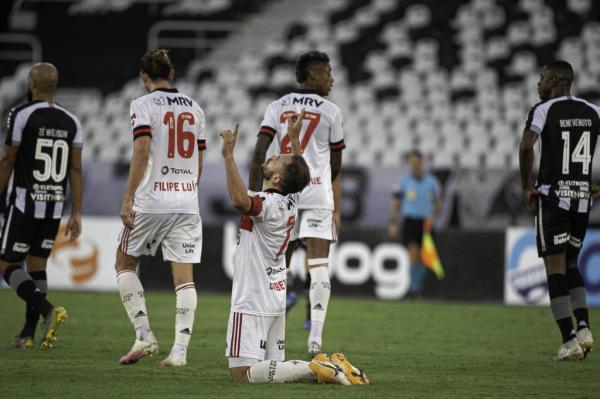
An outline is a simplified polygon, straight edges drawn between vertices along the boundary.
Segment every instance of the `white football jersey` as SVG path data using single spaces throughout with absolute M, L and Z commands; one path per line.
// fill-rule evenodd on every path
M 334 209 L 330 161 L 330 149 L 341 149 L 345 147 L 343 132 L 343 120 L 339 108 L 332 102 L 311 91 L 299 90 L 288 94 L 271 103 L 266 110 L 261 126 L 260 133 L 276 137 L 280 153 L 291 153 L 290 139 L 287 135 L 287 124 L 284 118 L 292 112 L 299 112 L 303 107 L 305 111 L 304 120 L 300 137 L 300 142 L 304 158 L 309 166 L 311 178 L 309 184 L 302 192 L 300 198 L 299 209 Z
M 198 178 L 198 152 L 206 148 L 205 137 L 205 119 L 204 112 L 194 100 L 174 89 L 158 89 L 131 102 L 130 115 L 134 139 L 144 136 L 151 136 L 151 145 L 149 161 L 143 178 L 135 193 L 133 210 L 144 213 L 186 213 L 199 214 L 197 194 Z
M 285 255 L 291 232 L 294 226 L 297 209 L 298 194 L 283 195 L 270 190 L 266 192 L 258 192 L 252 197 L 252 208 L 248 214 L 243 216 L 240 225 L 238 244 L 234 256 L 233 281 L 232 289 L 231 308 L 232 312 L 242 313 L 265 316 L 277 316 L 285 314 L 286 304 L 286 270 Z

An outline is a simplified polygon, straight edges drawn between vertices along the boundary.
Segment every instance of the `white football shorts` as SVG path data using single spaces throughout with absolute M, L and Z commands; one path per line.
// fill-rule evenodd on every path
M 291 235 L 290 241 L 307 238 L 318 238 L 334 242 L 338 239 L 333 218 L 333 211 L 326 209 L 300 209 L 298 212 L 298 217 Z
M 142 213 L 133 211 L 134 230 L 131 230 L 124 226 L 119 236 L 119 249 L 127 255 L 138 257 L 144 255 L 155 255 L 160 244 L 164 260 L 181 263 L 200 263 L 202 248 L 202 222 L 200 216 L 196 214 L 148 213 Z
M 229 368 L 235 367 L 250 366 L 258 361 L 268 360 L 281 361 L 285 360 L 285 315 L 277 316 L 261 316 L 235 312 L 231 311 L 229 319 L 227 333 L 227 338 L 225 355 L 229 360 Z M 244 364 L 239 363 L 243 359 Z

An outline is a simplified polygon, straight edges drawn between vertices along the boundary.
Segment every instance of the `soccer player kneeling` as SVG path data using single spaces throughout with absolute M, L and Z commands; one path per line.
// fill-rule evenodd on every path
M 352 366 L 342 354 L 335 354 L 330 357 L 322 353 L 315 356 L 311 362 L 296 360 L 284 361 L 285 351 L 286 268 L 285 255 L 291 232 L 295 223 L 299 193 L 309 182 L 310 172 L 300 150 L 299 138 L 304 111 L 288 117 L 288 134 L 291 140 L 292 154 L 284 154 L 270 158 L 263 166 L 264 180 L 262 190 L 250 197 L 235 165 L 233 152 L 237 137 L 238 125 L 231 131 L 227 130 L 220 133 L 223 140 L 222 154 L 225 161 L 228 189 L 232 205 L 243 214 L 237 247 L 235 251 L 231 308 L 228 326 L 226 354 L 233 380 L 237 382 L 266 383 L 314 380 L 341 384 L 364 383 L 368 381 L 360 371 Z

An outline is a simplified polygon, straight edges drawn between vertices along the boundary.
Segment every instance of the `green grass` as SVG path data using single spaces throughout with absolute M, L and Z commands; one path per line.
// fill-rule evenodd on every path
M 371 377 L 373 385 L 347 387 L 306 383 L 278 385 L 243 385 L 230 382 L 224 350 L 229 301 L 229 296 L 200 293 L 195 326 L 188 357 L 188 366 L 182 369 L 155 369 L 154 363 L 168 353 L 174 334 L 174 293 L 147 293 L 147 303 L 152 327 L 161 345 L 160 356 L 126 367 L 118 365 L 118 358 L 129 349 L 133 339 L 132 329 L 116 294 L 51 292 L 51 300 L 66 307 L 70 315 L 67 324 L 60 329 L 58 345 L 49 351 L 12 349 L 9 344 L 20 328 L 25 306 L 10 290 L 0 290 L 2 322 L 0 326 L 0 397 L 5 398 L 213 398 L 310 398 L 312 394 L 324 398 L 458 398 L 487 397 L 600 398 L 600 353 L 592 353 L 585 362 L 555 362 L 550 358 L 559 345 L 559 335 L 548 308 L 519 308 L 491 305 L 421 302 L 383 302 L 374 300 L 334 298 L 330 305 L 324 340 L 327 351 L 342 351 Z M 291 313 L 287 325 L 287 359 L 304 359 L 307 333 L 303 330 L 304 304 L 300 303 Z M 592 323 L 600 321 L 600 310 L 591 310 Z

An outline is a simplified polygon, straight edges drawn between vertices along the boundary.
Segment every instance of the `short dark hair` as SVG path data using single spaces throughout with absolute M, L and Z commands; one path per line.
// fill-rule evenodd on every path
M 306 162 L 302 156 L 297 154 L 292 155 L 292 160 L 286 167 L 281 185 L 285 194 L 293 194 L 301 191 L 309 184 L 310 178 L 310 171 Z
M 154 81 L 159 79 L 168 80 L 173 66 L 169 56 L 168 55 L 168 50 L 162 49 L 157 49 L 146 52 L 140 61 L 139 70 L 147 74 L 150 79 Z
M 412 156 L 414 156 L 422 160 L 423 159 L 423 155 L 421 151 L 417 149 L 414 149 L 406 153 L 405 158 L 407 160 Z
M 574 71 L 570 63 L 566 61 L 561 60 L 557 60 L 549 63 L 545 65 L 545 68 L 550 71 L 554 74 L 556 78 L 566 81 L 570 85 L 574 78 Z
M 297 82 L 301 84 L 308 79 L 308 70 L 310 66 L 316 63 L 329 63 L 330 60 L 328 55 L 326 53 L 318 51 L 310 51 L 299 56 L 296 62 L 296 78 Z

